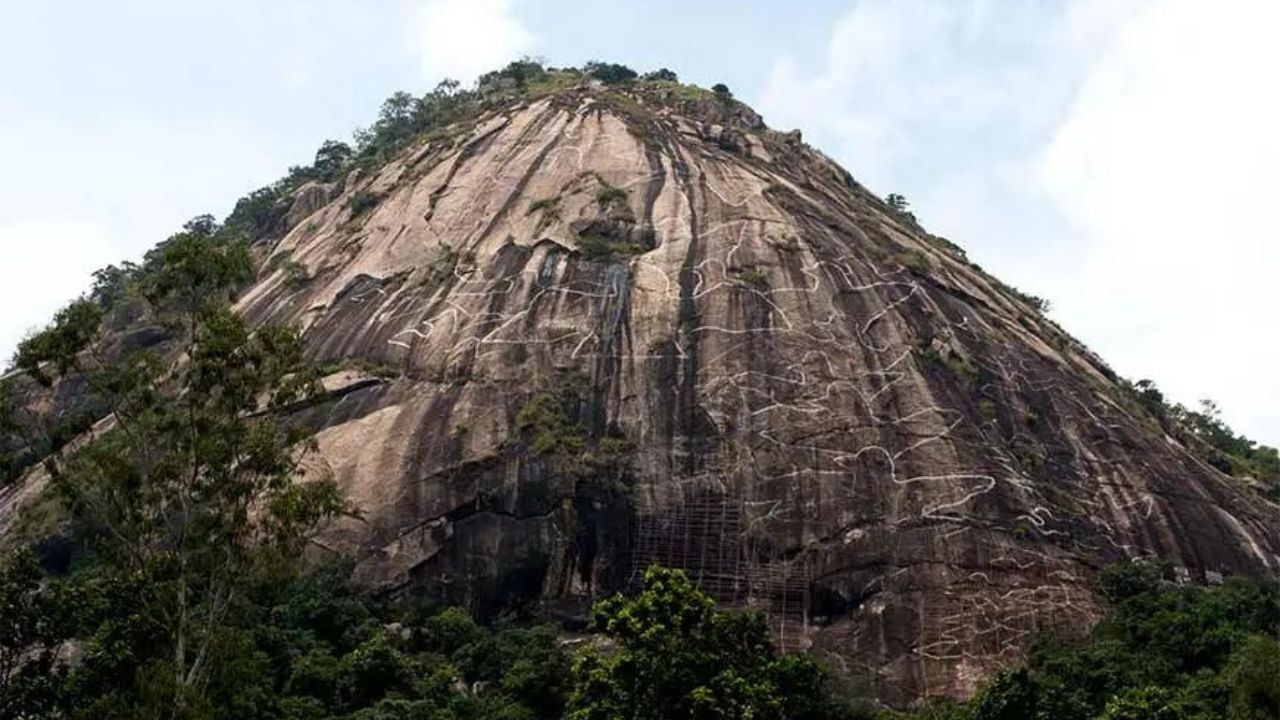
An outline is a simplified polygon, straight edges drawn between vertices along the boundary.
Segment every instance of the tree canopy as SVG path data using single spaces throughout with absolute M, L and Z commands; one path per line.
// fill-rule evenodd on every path
M 633 598 L 617 596 L 596 605 L 594 626 L 618 645 L 607 652 L 584 652 L 574 666 L 574 691 L 570 697 L 568 718 L 575 720 L 666 720 L 726 718 L 817 720 L 854 717 L 854 708 L 842 702 L 831 677 L 811 659 L 800 655 L 778 655 L 773 652 L 764 618 L 759 613 L 717 612 L 711 599 L 697 589 L 682 572 L 654 567 L 645 572 L 643 589 Z

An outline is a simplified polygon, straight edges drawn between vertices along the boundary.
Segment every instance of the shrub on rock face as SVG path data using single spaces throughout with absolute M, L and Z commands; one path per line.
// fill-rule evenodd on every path
M 1106 598 L 1112 602 L 1118 602 L 1140 594 L 1154 592 L 1158 587 L 1163 575 L 1163 567 L 1154 563 L 1136 560 L 1132 562 L 1123 562 L 1108 566 L 1099 577 L 1099 589 Z
M 625 65 L 592 61 L 583 66 L 587 74 L 607 85 L 615 85 L 633 81 L 638 77 L 638 73 Z
M 518 411 L 516 420 L 518 428 L 529 438 L 528 449 L 536 456 L 557 454 L 567 457 L 580 453 L 586 445 L 582 426 L 569 417 L 560 398 L 551 393 L 543 392 L 534 395 Z
M 381 197 L 377 194 L 372 192 L 362 190 L 353 195 L 347 203 L 352 213 L 352 217 L 357 217 L 373 209 L 381 201 Z
M 347 143 L 331 140 L 327 140 L 321 145 L 316 154 L 313 166 L 317 178 L 323 181 L 330 181 L 337 177 L 353 157 L 354 151 Z
M 661 69 L 647 73 L 642 78 L 647 81 L 654 81 L 677 82 L 679 81 L 678 75 L 674 72 L 666 68 Z
M 733 94 L 726 84 L 718 83 L 713 85 L 711 89 L 716 95 L 724 99 L 729 99 L 733 97 Z

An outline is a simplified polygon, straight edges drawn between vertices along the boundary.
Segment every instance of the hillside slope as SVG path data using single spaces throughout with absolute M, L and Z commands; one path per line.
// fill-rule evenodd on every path
M 1014 660 L 1036 630 L 1082 630 L 1101 612 L 1091 580 L 1103 563 L 1148 554 L 1171 560 L 1190 577 L 1280 567 L 1280 509 L 1199 460 L 1137 404 L 1103 363 L 1040 314 L 1028 299 L 969 264 L 960 251 L 881 202 L 798 136 L 772 131 L 743 104 L 664 82 L 623 89 L 584 84 L 514 101 L 418 140 L 388 163 L 294 191 L 271 239 L 261 241 L 262 272 L 238 303 L 252 322 L 299 324 L 314 359 L 328 368 L 329 402 L 304 412 L 319 431 L 315 471 L 334 475 L 364 516 L 327 527 L 317 545 L 358 557 L 361 582 L 393 593 L 419 587 L 490 616 L 532 602 L 571 622 L 583 618 L 590 599 L 628 587 L 650 563 L 682 568 L 721 602 L 764 609 L 783 649 L 811 649 L 877 678 L 880 695 L 894 704 L 929 695 L 968 695 L 992 670 Z

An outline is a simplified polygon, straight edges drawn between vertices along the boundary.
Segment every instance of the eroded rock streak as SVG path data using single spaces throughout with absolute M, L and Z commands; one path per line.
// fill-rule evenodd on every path
M 684 568 L 720 600 L 766 610 L 785 649 L 811 648 L 875 676 L 884 699 L 899 703 L 925 696 L 966 694 L 995 668 L 1013 661 L 1036 630 L 1083 628 L 1100 613 L 1090 578 L 1103 563 L 1127 556 L 1156 554 L 1196 573 L 1280 566 L 1280 512 L 1203 464 L 1130 404 L 1102 362 L 954 251 L 887 209 L 824 156 L 750 118 L 721 125 L 667 106 L 626 107 L 587 92 L 516 106 L 444 138 L 422 143 L 374 175 L 354 176 L 330 195 L 310 191 L 265 266 L 306 268 L 305 283 L 281 269 L 265 273 L 239 304 L 253 321 L 300 323 L 316 361 L 352 367 L 329 378 L 335 399 L 310 413 L 319 431 L 321 470 L 334 473 L 364 517 L 335 524 L 318 541 L 329 549 L 357 554 L 361 580 L 392 591 L 418 585 L 489 614 L 534 599 L 553 611 L 579 617 L 592 597 L 624 588 L 650 562 Z M 593 462 L 561 452 L 533 453 L 519 412 L 540 392 L 560 400 Z M 357 193 L 378 203 L 353 217 Z M 395 371 L 368 383 L 371 366 Z

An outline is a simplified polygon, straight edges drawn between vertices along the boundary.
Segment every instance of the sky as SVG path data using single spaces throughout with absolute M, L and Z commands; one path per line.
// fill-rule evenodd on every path
M 1188 404 L 1213 397 L 1232 426 L 1267 444 L 1280 445 L 1280 333 L 1276 333 L 1276 281 L 1280 275 L 1280 85 L 1273 76 L 1280 63 L 1280 3 L 1269 0 L 706 0 L 273 0 L 66 0 L 43 3 L 6 3 L 0 21 L 0 355 L 89 285 L 93 269 L 139 256 L 195 214 L 228 212 L 236 198 L 281 176 L 289 165 L 307 163 L 323 139 L 347 139 L 395 89 L 423 93 L 447 76 L 465 81 L 525 54 L 558 66 L 595 59 L 622 62 L 641 70 L 669 67 L 696 84 L 726 83 L 778 129 L 802 128 L 806 141 L 836 158 L 873 192 L 904 194 L 925 227 L 962 245 L 972 259 L 1008 283 L 1052 301 L 1052 316 L 1128 378 L 1153 378 L 1171 399 Z

